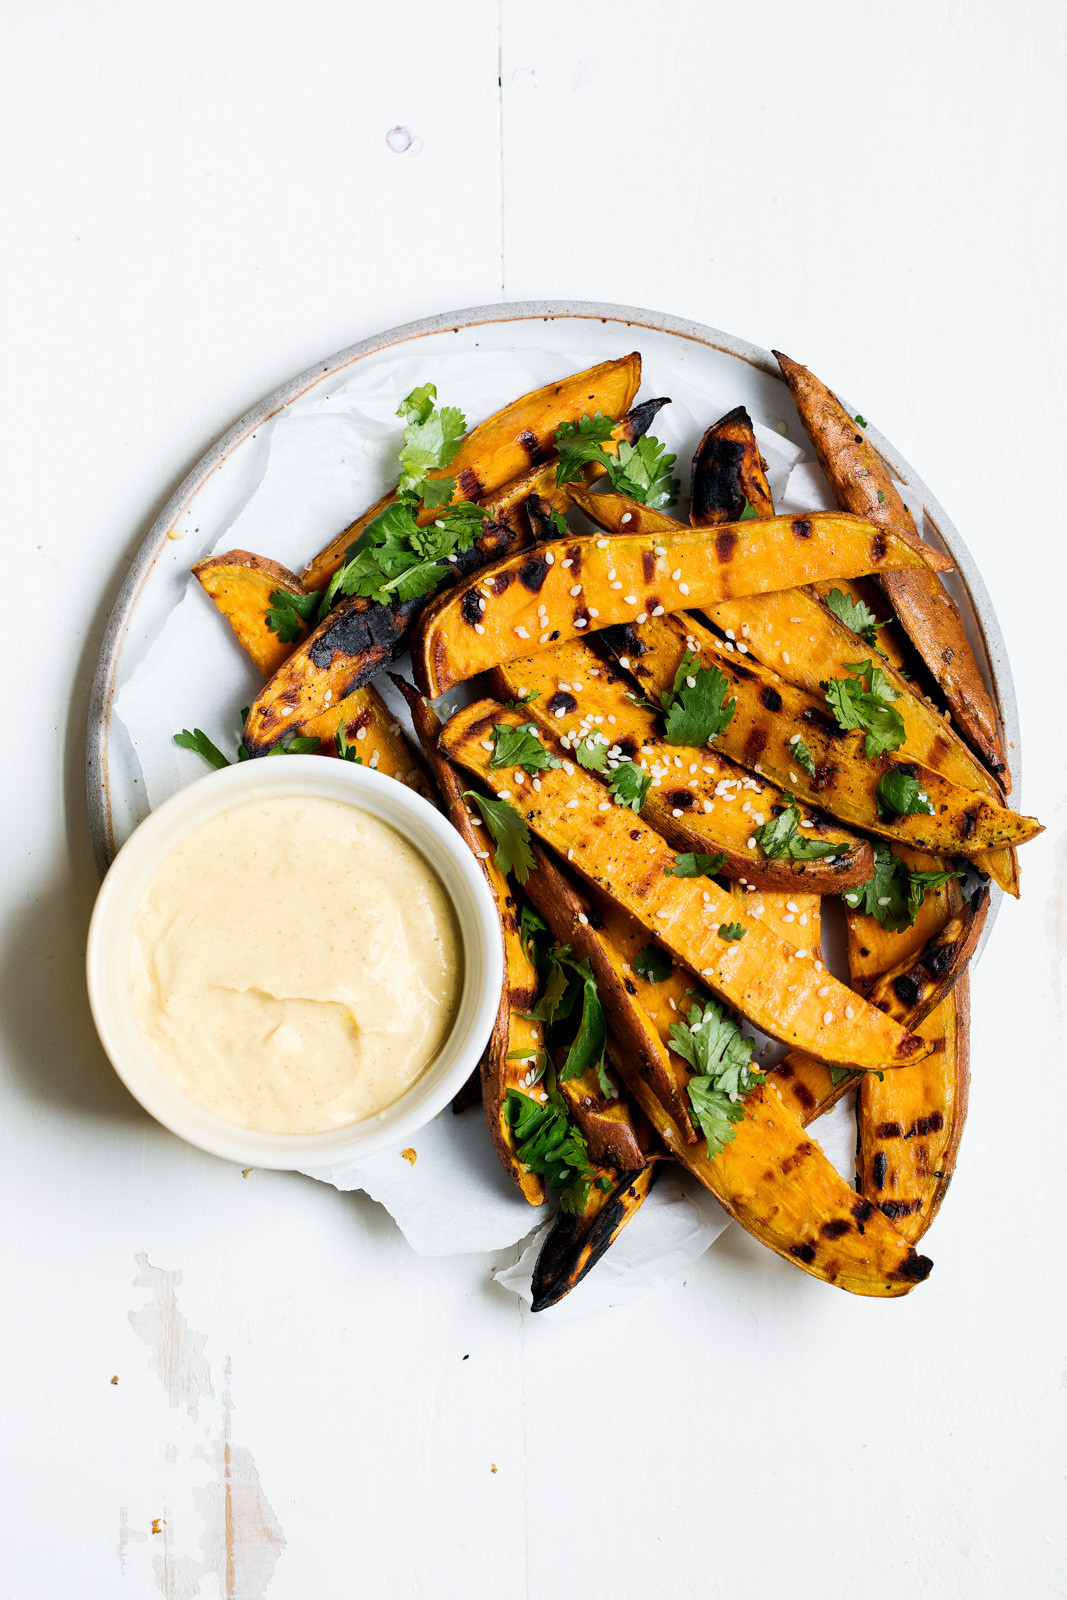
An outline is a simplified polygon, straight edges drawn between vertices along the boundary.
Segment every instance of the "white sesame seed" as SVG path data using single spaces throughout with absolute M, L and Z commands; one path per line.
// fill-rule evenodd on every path
M 680 568 L 674 570 L 671 575 L 673 581 L 677 581 L 680 580 L 682 573 Z
M 789 741 L 788 741 L 790 745 L 794 745 L 799 742 L 800 738 L 800 733 L 790 736 Z
M 804 947 L 798 947 L 794 952 L 796 959 L 805 959 L 808 955 L 808 950 Z
M 589 617 L 595 619 L 599 617 L 599 611 L 592 607 L 588 607 Z
M 518 626 L 514 629 L 517 636 L 528 640 L 530 636 L 529 632 L 524 627 Z
M 573 848 L 569 848 L 567 852 L 567 859 L 572 861 L 574 852 L 573 853 Z
M 829 1011 L 824 1012 L 822 1020 L 824 1025 L 829 1026 L 833 1020 L 833 1012 L 828 1010 Z
M 669 919 L 670 913 L 664 910 L 661 910 L 656 913 L 657 918 L 665 920 Z
M 736 639 L 736 635 L 733 629 L 725 629 L 725 636 L 727 639 L 732 641 Z
M 573 564 L 573 560 L 569 558 L 561 561 L 561 567 L 565 569 L 570 569 Z
M 616 577 L 616 570 L 614 567 L 609 570 L 607 575 L 609 580 L 614 580 Z
M 486 607 L 486 601 L 484 598 L 480 598 L 478 603 L 480 613 L 484 614 Z
M 583 913 L 578 913 L 578 922 L 584 926 L 588 926 L 588 917 Z
M 890 904 L 890 897 L 886 896 L 878 897 L 877 904 L 880 906 L 886 906 Z
M 672 817 L 677 818 L 683 814 L 681 809 L 677 808 L 672 808 Z
M 517 769 L 513 775 L 513 780 L 516 784 L 521 785 L 525 782 L 525 774 Z
M 664 556 L 666 553 L 666 548 L 660 545 L 656 545 L 654 548 L 654 554 L 657 556 Z
M 549 641 L 550 636 L 548 632 L 540 634 L 539 643 L 543 645 Z
M 610 809 L 610 803 L 606 801 L 599 803 L 598 807 L 598 811 L 606 811 Z
M 480 851 L 475 853 L 478 859 L 488 859 L 489 851 Z
M 627 512 L 622 515 L 620 520 L 620 524 L 625 524 L 632 520 L 632 513 Z
M 802 819 L 799 826 L 810 829 L 814 827 L 814 822 L 809 819 Z
M 800 926 L 807 926 L 809 919 L 808 913 L 801 913 L 798 920 Z
M 798 905 L 795 902 L 791 901 L 787 901 L 786 909 L 790 912 L 797 913 L 799 909 Z
M 579 804 L 579 800 L 575 799 L 566 803 L 565 809 L 576 809 Z
M 587 620 L 584 618 L 576 618 L 574 624 L 575 628 L 582 629 L 587 626 Z
M 714 808 L 712 800 L 705 800 L 703 803 L 703 808 L 706 814 L 712 812 Z
M 751 836 L 747 841 L 747 849 L 755 849 L 756 845 L 756 840 Z
M 599 538 L 595 542 L 596 548 L 601 549 L 605 548 L 608 543 L 607 539 Z
M 621 581 L 617 580 L 609 583 L 609 588 L 616 591 L 622 589 L 623 585 Z
M 628 670 L 630 667 L 630 662 L 628 657 L 620 657 L 620 665 L 624 670 Z
M 545 560 L 547 565 L 551 565 L 554 564 L 555 560 L 554 554 L 550 551 L 545 551 Z
M 687 596 L 690 592 L 690 587 L 685 583 L 683 582 L 679 584 L 679 591 Z
M 787 652 L 783 652 L 782 660 L 786 664 L 790 664 L 790 656 Z
M 851 1005 L 845 1007 L 845 1017 L 851 1020 L 854 1016 L 854 1009 Z
M 535 791 L 539 793 L 541 790 L 541 780 L 535 777 L 532 781 L 532 785 Z
M 367 730 L 365 726 L 362 726 L 357 729 L 356 736 L 356 740 L 362 740 L 366 738 Z M 488 748 L 492 748 L 491 744 Z
M 570 597 L 577 597 L 581 592 L 581 585 L 574 585 L 569 590 Z
M 542 603 L 537 607 L 537 614 L 539 617 L 543 617 L 547 615 L 547 606 Z
M 765 906 L 761 903 L 752 907 L 752 916 L 759 918 L 763 916 L 765 911 Z
M 510 800 L 511 796 L 511 791 L 507 790 L 498 791 L 498 798 L 504 800 Z
M 791 913 L 783 915 L 782 920 L 783 923 L 792 923 L 795 919 L 794 914 Z
M 482 740 L 484 741 L 480 741 L 481 747 L 487 750 L 492 751 L 494 747 L 492 741 Z
M 661 604 L 653 609 L 652 614 L 655 618 L 664 614 L 664 608 Z

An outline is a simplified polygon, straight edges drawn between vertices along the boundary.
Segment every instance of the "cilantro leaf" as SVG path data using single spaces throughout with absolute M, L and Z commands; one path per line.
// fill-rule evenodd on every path
M 335 735 L 335 748 L 337 757 L 355 764 L 363 764 L 362 756 L 357 755 L 355 745 L 349 742 L 344 725 L 343 719 L 339 718 Z
M 457 454 L 460 441 L 467 430 L 463 413 L 457 407 L 444 407 L 439 410 L 433 408 L 422 420 L 412 419 L 404 429 L 404 445 L 399 454 L 401 470 L 399 489 L 401 495 L 418 495 L 430 470 L 446 468 Z
M 494 749 L 489 761 L 490 768 L 523 767 L 531 776 L 540 771 L 561 766 L 561 762 L 547 751 L 537 734 L 536 726 L 533 722 L 516 727 L 505 724 L 494 724 L 492 739 Z
M 551 1025 L 558 1019 L 562 1021 L 573 1007 L 573 996 L 570 1005 L 563 1004 L 571 980 L 565 963 L 570 947 L 554 947 L 545 954 L 544 962 L 538 964 L 539 970 L 548 967 L 544 976 L 542 992 L 531 1014 L 533 1018 Z
M 559 509 L 552 509 L 549 513 L 549 517 L 557 532 L 560 537 L 566 537 L 569 531 L 565 516 Z
M 738 923 L 721 924 L 718 931 L 720 937 L 731 942 L 739 942 L 745 935 L 746 929 Z
M 840 727 L 845 730 L 862 730 L 865 734 L 865 756 L 869 761 L 884 753 L 899 748 L 905 739 L 905 729 L 902 717 L 891 704 L 900 697 L 882 671 L 868 661 L 845 664 L 849 677 L 832 679 L 822 684 L 827 701 Z
M 519 929 L 520 941 L 527 953 L 531 953 L 531 945 L 536 939 L 539 934 L 548 934 L 547 926 L 539 914 L 528 905 L 523 903 L 520 909 L 520 925 Z
M 879 778 L 876 788 L 876 798 L 882 814 L 886 816 L 903 816 L 915 814 L 935 815 L 935 808 L 918 779 L 899 769 L 892 769 Z
M 742 1098 L 765 1081 L 765 1075 L 753 1071 L 750 1064 L 755 1041 L 742 1035 L 739 1024 L 713 1000 L 709 999 L 703 1008 L 696 1002 L 690 1008 L 687 1021 L 671 1027 L 668 1038 L 671 1048 L 695 1069 L 687 1087 L 693 1114 L 706 1138 L 708 1159 L 714 1157 L 735 1137 L 734 1125 L 743 1119 Z
M 695 877 L 699 876 L 714 877 L 718 875 L 726 861 L 726 853 L 708 854 L 686 852 L 676 855 L 673 865 L 664 869 L 666 874 L 678 877 Z
M 787 858 L 797 860 L 817 859 L 840 852 L 840 845 L 807 838 L 799 831 L 800 813 L 794 802 L 768 822 L 755 829 L 753 835 L 766 858 L 770 860 Z
M 866 883 L 845 892 L 842 897 L 849 908 L 871 916 L 891 931 L 900 932 L 913 925 L 928 890 L 940 886 L 952 878 L 962 877 L 963 873 L 952 870 L 927 872 L 912 871 L 895 853 L 887 843 L 875 842 L 874 847 L 874 874 Z
M 306 623 L 310 622 L 318 608 L 321 598 L 321 591 L 316 591 L 306 594 L 298 594 L 281 588 L 270 594 L 271 605 L 265 615 L 266 628 L 277 634 L 282 643 L 293 643 L 300 637 Z
M 791 754 L 796 760 L 811 776 L 815 775 L 816 767 L 813 755 L 802 740 L 798 739 L 790 748 Z
M 590 1068 L 601 1070 L 606 1042 L 606 1023 L 603 1008 L 599 999 L 596 982 L 587 958 L 579 962 L 568 962 L 582 982 L 582 1013 L 577 1033 L 559 1073 L 559 1081 L 563 1082 L 581 1075 Z
M 638 976 L 650 983 L 660 983 L 669 978 L 673 970 L 673 964 L 669 956 L 657 946 L 650 943 L 639 951 L 634 958 L 633 967 Z
M 623 761 L 618 764 L 610 774 L 608 788 L 616 804 L 622 806 L 628 806 L 634 811 L 639 813 L 644 805 L 651 781 L 650 775 L 632 761 Z
M 674 504 L 681 484 L 670 475 L 677 459 L 661 442 L 650 435 L 642 435 L 633 446 L 624 440 L 619 441 L 617 462 L 605 454 L 605 464 L 613 489 L 654 509 L 664 509 Z
M 856 601 L 849 595 L 835 588 L 825 598 L 825 603 L 830 610 L 845 626 L 858 635 L 871 647 L 877 649 L 877 632 L 887 624 L 879 621 L 864 601 Z
M 877 492 L 877 499 L 879 504 L 884 503 L 885 499 L 885 494 L 880 488 Z
M 607 764 L 607 752 L 611 747 L 609 743 L 594 734 L 588 734 L 574 750 L 575 757 L 580 766 L 587 770 L 605 772 Z
M 755 520 L 759 518 L 757 513 L 747 498 L 745 498 L 743 507 L 738 520 Z
M 496 846 L 494 861 L 500 871 L 513 874 L 520 885 L 525 884 L 533 864 L 529 831 L 525 821 L 516 809 L 507 802 L 488 798 L 474 791 L 465 791 L 464 795 L 475 801 L 494 839 Z
M 865 429 L 868 425 L 867 421 L 861 414 L 857 414 L 854 419 L 858 425 Z
M 396 415 L 407 423 L 417 425 L 424 423 L 432 413 L 437 395 L 436 385 L 428 383 L 415 389 L 402 401 L 397 409 Z
M 668 742 L 676 745 L 703 746 L 722 733 L 732 720 L 736 706 L 734 698 L 724 702 L 730 680 L 716 667 L 705 667 L 697 664 L 697 658 L 687 651 L 676 674 L 673 687 L 662 703 L 665 716 L 665 735 Z
M 513 1089 L 507 1089 L 505 1112 L 516 1146 L 516 1157 L 532 1172 L 545 1178 L 549 1186 L 561 1191 L 561 1206 L 565 1211 L 580 1212 L 584 1207 L 592 1177 L 586 1141 L 561 1106 L 552 1103 L 542 1104 Z
M 201 729 L 192 730 L 184 729 L 173 737 L 174 743 L 182 748 L 191 750 L 200 755 L 214 768 L 220 769 L 231 764 L 229 760 L 207 736 Z
M 294 733 L 283 734 L 283 738 L 266 753 L 269 757 L 284 755 L 313 754 L 319 751 L 321 742 L 317 737 L 309 736 L 299 736 Z
M 599 445 L 610 438 L 615 425 L 611 418 L 605 417 L 598 411 L 593 418 L 583 414 L 577 423 L 566 422 L 554 431 L 558 458 L 556 473 L 556 486 L 580 479 L 585 465 L 591 462 L 603 464 L 606 458 Z
M 443 506 L 447 506 L 452 499 L 458 486 L 457 479 L 447 477 L 423 480 L 419 486 L 421 503 L 424 509 L 433 510 Z

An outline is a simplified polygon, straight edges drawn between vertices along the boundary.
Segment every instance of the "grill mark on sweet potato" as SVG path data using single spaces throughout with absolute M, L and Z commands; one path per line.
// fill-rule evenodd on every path
M 644 583 L 649 586 L 653 581 L 655 574 L 655 567 L 656 559 L 653 550 L 649 549 L 642 552 L 642 567 Z M 649 602 L 654 605 L 659 602 Z
M 850 1231 L 852 1224 L 845 1219 L 832 1219 L 822 1225 L 820 1231 L 823 1236 L 831 1240 L 839 1238 Z
M 884 1152 L 879 1151 L 875 1156 L 872 1165 L 872 1181 L 875 1187 L 880 1189 L 884 1187 L 887 1170 L 887 1158 Z
M 618 747 L 623 756 L 631 760 L 636 757 L 638 750 L 638 744 L 632 736 L 626 735 L 616 741 Z
M 915 1214 L 921 1209 L 921 1198 L 909 1201 L 885 1201 L 880 1203 L 879 1208 L 888 1219 L 893 1220 Z
M 765 729 L 758 727 L 753 727 L 746 737 L 744 748 L 746 760 L 754 763 L 766 748 L 768 741 L 768 733 Z
M 865 1198 L 859 1198 L 852 1208 L 852 1215 L 862 1233 L 862 1224 L 869 1220 L 874 1212 L 874 1205 Z
M 812 524 L 809 520 L 802 518 L 795 518 L 792 523 L 792 531 L 795 537 L 799 539 L 809 539 L 812 535 Z
M 485 497 L 486 493 L 485 488 L 474 469 L 468 467 L 461 469 L 457 476 L 457 482 L 460 498 L 467 501 L 474 502 Z
M 539 466 L 547 460 L 548 456 L 535 434 L 529 430 L 525 430 L 518 435 L 518 443 L 526 453 L 532 467 Z
M 888 546 L 886 536 L 880 532 L 872 537 L 870 544 L 872 562 L 877 565 L 884 559 Z
M 911 1130 L 913 1134 L 922 1136 L 941 1131 L 944 1124 L 943 1114 L 939 1111 L 916 1120 Z
M 577 706 L 577 699 L 571 694 L 564 691 L 558 691 L 546 704 L 546 708 L 551 715 L 561 717 L 576 710 Z
M 881 1122 L 876 1129 L 876 1137 L 881 1139 L 902 1138 L 904 1134 L 903 1126 L 898 1122 Z
M 803 1243 L 790 1246 L 790 1254 L 806 1264 L 810 1264 L 814 1261 L 816 1252 L 814 1247 L 808 1243 Z
M 494 595 L 498 597 L 506 591 L 512 580 L 511 574 L 503 570 L 495 576 L 488 585 Z
M 630 978 L 627 977 L 623 979 L 625 991 L 631 996 L 635 996 L 637 992 L 636 987 Z
M 482 612 L 481 597 L 476 588 L 470 588 L 463 595 L 460 608 L 462 618 L 467 625 L 472 627 L 481 622 Z
M 663 797 L 672 807 L 683 810 L 691 809 L 694 803 L 694 796 L 686 789 L 667 791 Z
M 924 1281 L 929 1275 L 934 1265 L 930 1258 L 918 1255 L 913 1250 L 908 1257 L 899 1265 L 895 1276 L 907 1281 L 918 1282 Z
M 810 1141 L 803 1141 L 795 1147 L 791 1155 L 787 1157 L 779 1164 L 781 1173 L 786 1176 L 802 1164 L 812 1152 L 812 1146 Z
M 542 556 L 535 555 L 527 559 L 520 567 L 518 571 L 519 580 L 530 593 L 538 594 L 549 572 L 549 565 Z
M 792 1089 L 796 1100 L 808 1111 L 813 1111 L 818 1103 L 817 1097 L 806 1084 L 797 1081 Z M 787 1069 L 778 1068 L 778 1076 L 785 1076 L 788 1071 L 789 1077 L 793 1075 L 791 1068 Z
M 961 839 L 968 839 L 976 829 L 980 806 L 975 806 L 965 809 L 959 820 L 957 831 Z
M 894 980 L 892 985 L 894 992 L 903 1005 L 907 1007 L 915 1006 L 920 996 L 921 986 L 911 974 L 902 974 Z M 882 1009 L 889 1009 L 885 1005 Z
M 726 529 L 716 534 L 715 541 L 716 552 L 719 562 L 725 564 L 732 559 L 738 541 L 738 537 L 735 531 Z
M 761 702 L 768 711 L 775 713 L 780 711 L 783 703 L 781 695 L 772 687 L 768 685 L 763 688 L 760 695 Z

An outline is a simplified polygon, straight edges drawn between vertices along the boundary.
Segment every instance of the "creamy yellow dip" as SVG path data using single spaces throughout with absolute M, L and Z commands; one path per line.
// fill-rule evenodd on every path
M 259 1130 L 297 1134 L 336 1128 L 373 1116 L 394 1102 L 423 1072 L 449 1033 L 462 979 L 460 945 L 452 910 L 439 879 L 423 857 L 393 829 L 345 802 L 292 796 L 249 801 L 199 827 L 166 858 L 144 893 L 137 912 L 130 978 L 135 1019 L 157 1062 L 185 1093 L 229 1122 Z

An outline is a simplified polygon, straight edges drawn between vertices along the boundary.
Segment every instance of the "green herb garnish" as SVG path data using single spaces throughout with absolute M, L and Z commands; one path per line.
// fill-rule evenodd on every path
M 872 648 L 879 649 L 877 642 L 877 632 L 887 624 L 878 621 L 874 614 L 863 601 L 857 601 L 847 594 L 835 588 L 825 598 L 825 603 L 831 611 L 845 626 L 858 635 Z
M 807 838 L 800 830 L 800 812 L 791 796 L 787 796 L 791 803 L 768 822 L 755 829 L 753 836 L 767 859 L 812 860 L 840 853 L 842 845 Z
M 672 875 L 680 878 L 703 876 L 712 878 L 718 875 L 726 861 L 725 853 L 707 854 L 684 852 L 675 856 L 673 865 L 664 869 L 666 875 Z
M 893 769 L 886 773 L 877 781 L 876 796 L 879 807 L 884 816 L 903 816 L 915 814 L 935 815 L 935 807 L 930 801 L 927 793 L 915 777 L 899 769 Z
M 874 847 L 874 874 L 866 883 L 843 893 L 842 897 L 848 907 L 873 917 L 890 931 L 901 932 L 913 925 L 927 892 L 942 885 L 953 878 L 962 878 L 962 872 L 952 870 L 927 872 L 912 871 L 893 851 L 887 843 L 875 842 Z
M 267 628 L 276 634 L 282 643 L 293 643 L 299 638 L 305 627 L 314 618 L 322 598 L 321 590 L 305 594 L 299 594 L 283 589 L 272 591 L 270 597 L 271 605 L 266 614 L 265 620 Z
M 193 751 L 201 756 L 214 768 L 220 769 L 231 764 L 229 760 L 207 736 L 201 729 L 192 730 L 185 729 L 173 736 L 174 742 L 179 747 Z
M 616 423 L 598 412 L 594 417 L 584 416 L 575 423 L 564 423 L 555 433 L 558 456 L 556 486 L 581 479 L 585 465 L 596 464 L 605 472 L 617 492 L 652 508 L 660 509 L 673 505 L 681 485 L 669 475 L 677 459 L 661 442 L 649 435 L 642 436 L 633 444 L 621 439 L 616 456 L 602 448 L 611 439 Z
M 729 680 L 718 668 L 701 666 L 697 657 L 687 650 L 676 673 L 673 686 L 662 698 L 662 709 L 665 715 L 665 733 L 668 743 L 698 747 L 709 743 L 728 726 L 734 714 L 736 703 L 734 699 L 724 702 Z
M 827 701 L 840 727 L 846 730 L 862 730 L 865 734 L 865 756 L 870 760 L 903 744 L 906 736 L 902 717 L 892 704 L 900 697 L 880 669 L 868 661 L 845 664 L 849 677 L 832 679 L 822 684 Z
M 671 1048 L 696 1070 L 687 1085 L 692 1113 L 706 1139 L 708 1159 L 718 1154 L 735 1136 L 735 1125 L 744 1117 L 743 1098 L 755 1088 L 765 1082 L 765 1075 L 754 1072 L 750 1065 L 755 1041 L 742 1035 L 739 1024 L 713 1000 L 709 998 L 704 1006 L 694 1003 L 690 1008 L 686 1022 L 673 1025 L 668 1035 Z
M 718 931 L 720 938 L 730 942 L 739 942 L 745 935 L 746 929 L 738 923 L 721 924 Z
M 517 727 L 506 724 L 494 724 L 492 740 L 494 747 L 489 764 L 491 768 L 523 767 L 531 777 L 542 770 L 561 767 L 561 762 L 547 751 L 541 741 L 535 724 L 531 722 Z
M 816 768 L 814 757 L 803 741 L 799 739 L 794 743 L 790 745 L 790 751 L 797 761 L 811 776 L 815 776 Z
M 659 947 L 650 943 L 639 951 L 634 958 L 633 967 L 638 976 L 650 983 L 660 983 L 669 978 L 673 970 L 673 964 L 669 956 Z
M 642 770 L 636 763 L 627 760 L 621 762 L 611 771 L 608 784 L 609 790 L 616 804 L 629 807 L 634 811 L 639 813 L 644 805 L 651 782 L 650 775 Z
M 488 798 L 474 791 L 464 791 L 464 796 L 474 799 L 493 837 L 496 847 L 494 862 L 500 871 L 513 874 L 520 885 L 526 882 L 533 865 L 529 830 L 525 821 L 516 809 L 505 801 Z

